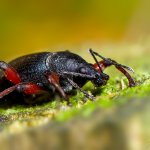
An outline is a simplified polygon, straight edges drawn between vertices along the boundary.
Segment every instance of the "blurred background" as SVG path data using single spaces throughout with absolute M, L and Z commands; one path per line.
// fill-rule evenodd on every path
M 114 148 L 115 150 L 119 149 L 126 150 L 126 145 L 130 145 L 131 150 L 150 150 L 150 130 L 149 111 L 150 105 L 149 101 L 150 81 L 149 69 L 150 43 L 150 0 L 70 0 L 62 0 L 58 1 L 54 0 L 47 0 L 39 1 L 27 0 L 23 1 L 15 0 L 0 0 L 0 60 L 8 61 L 16 57 L 29 53 L 40 51 L 58 51 L 68 49 L 77 53 L 90 62 L 90 55 L 86 55 L 88 48 L 92 48 L 96 51 L 101 52 L 102 55 L 110 57 L 122 63 L 124 61 L 126 65 L 132 66 L 135 70 L 136 82 L 141 85 L 136 87 L 120 98 L 117 102 L 124 104 L 126 96 L 133 97 L 133 104 L 131 99 L 126 105 L 120 106 L 105 113 L 101 109 L 92 113 L 94 114 L 90 119 L 86 121 L 79 115 L 81 119 L 73 121 L 62 126 L 62 124 L 59 126 L 47 118 L 50 116 L 55 119 L 56 110 L 54 110 L 54 117 L 53 115 L 53 111 L 50 110 L 53 104 L 46 105 L 46 109 L 39 106 L 40 109 L 35 110 L 35 119 L 33 114 L 28 112 L 32 111 L 26 107 L 28 113 L 24 114 L 20 114 L 20 110 L 15 108 L 4 110 L 4 115 L 14 113 L 10 118 L 18 121 L 22 119 L 26 120 L 20 124 L 16 122 L 10 126 L 10 130 L 16 132 L 24 127 L 37 126 L 38 122 L 42 122 L 42 124 L 49 122 L 49 126 L 45 128 L 37 128 L 19 136 L 13 137 L 14 136 L 8 137 L 8 143 L 2 137 L 0 132 L 0 143 L 1 147 L 11 147 L 8 149 L 13 149 L 13 145 L 18 149 L 32 149 L 32 144 L 38 146 L 42 149 L 48 145 L 56 147 L 60 145 L 59 149 L 63 149 L 62 146 L 74 145 L 78 149 L 85 149 L 78 147 L 78 144 L 82 146 L 84 145 L 87 150 L 99 143 L 100 146 L 106 145 L 108 147 L 113 150 L 112 145 L 119 146 L 119 148 Z M 113 88 L 110 83 L 107 93 L 110 100 L 116 96 L 117 97 L 119 92 L 114 93 Z M 122 85 L 121 92 L 125 85 L 122 78 L 118 78 L 119 80 L 114 81 L 113 76 L 111 76 L 115 84 Z M 137 94 L 141 95 L 142 100 L 143 96 L 147 92 L 148 98 L 143 101 L 137 101 L 135 95 Z M 109 100 L 106 98 L 105 100 L 100 102 L 103 107 L 107 106 Z M 4 126 L 1 111 L 0 113 L 0 127 Z M 91 104 L 91 109 L 87 107 L 88 112 L 84 110 L 86 115 L 94 108 Z M 30 119 L 33 118 L 33 123 L 27 122 L 28 114 Z M 114 68 L 114 77 L 119 76 Z M 64 111 L 65 111 L 65 107 L 58 107 Z M 74 107 L 80 108 L 80 104 Z M 146 91 L 145 93 L 142 96 L 142 91 Z M 13 112 L 18 112 L 18 116 Z M 23 141 L 18 145 L 18 141 Z M 105 89 L 102 89 L 104 93 L 105 96 Z M 148 108 L 144 109 L 147 104 Z M 146 71 L 147 75 L 143 75 Z M 87 145 L 91 143 L 91 147 Z M 23 148 L 18 148 L 19 145 Z M 140 74 L 138 77 L 138 71 Z M 42 116 L 42 119 L 38 119 Z M 109 88 L 111 89 L 109 93 Z
M 27 1 L 12 0 L 14 1 L 8 0 L 3 1 L 1 0 L 0 5 L 0 59 L 6 60 L 23 54 L 28 53 L 35 51 L 42 51 L 46 50 L 51 51 L 55 51 L 69 49 L 73 51 L 93 47 L 93 45 L 99 45 L 102 43 L 116 43 L 124 41 L 131 42 L 136 42 L 144 38 L 147 38 L 150 32 L 150 15 L 149 11 L 150 1 L 148 0 L 110 0 L 106 1 L 100 0 L 65 0 L 57 1 L 51 0 L 39 1 L 25 0 Z

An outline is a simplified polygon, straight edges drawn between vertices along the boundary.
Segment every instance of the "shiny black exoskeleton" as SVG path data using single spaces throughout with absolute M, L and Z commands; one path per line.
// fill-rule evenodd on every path
M 101 86 L 106 84 L 109 78 L 109 76 L 104 73 L 103 74 L 103 70 L 111 65 L 113 65 L 119 70 L 128 78 L 129 82 L 129 86 L 134 86 L 135 82 L 130 75 L 125 69 L 132 71 L 132 69 L 126 66 L 117 63 L 116 61 L 102 57 L 102 56 L 90 49 L 90 53 L 97 63 L 91 64 L 85 61 L 83 58 L 76 54 L 66 51 L 51 53 L 53 52 L 44 52 L 26 55 L 18 58 L 8 63 L 8 64 L 0 60 L 0 69 L 2 70 L 0 74 L 0 90 L 1 88 L 0 98 L 4 98 L 8 95 L 10 95 L 14 93 L 19 95 L 20 94 L 23 98 L 32 99 L 46 95 L 48 95 L 47 98 L 51 99 L 51 95 L 57 92 L 61 95 L 66 99 L 68 99 L 67 94 L 74 89 L 78 89 L 85 94 L 85 96 L 91 99 L 95 98 L 80 88 L 88 81 L 90 81 L 96 86 Z M 102 58 L 103 60 L 98 62 L 95 56 Z

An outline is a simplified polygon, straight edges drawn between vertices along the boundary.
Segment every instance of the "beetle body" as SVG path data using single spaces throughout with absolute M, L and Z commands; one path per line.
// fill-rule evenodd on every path
M 94 76 L 98 74 L 96 70 L 93 68 L 91 64 L 87 63 L 84 59 L 77 55 L 68 51 L 63 51 L 65 52 L 59 52 L 55 53 L 45 52 L 27 55 L 22 57 L 20 57 L 14 60 L 9 63 L 8 64 L 14 68 L 20 76 L 22 82 L 32 82 L 42 87 L 42 88 L 46 88 L 50 89 L 52 88 L 45 76 L 45 73 L 48 72 L 53 72 L 57 73 L 60 77 L 61 78 L 63 78 L 62 72 L 71 72 L 80 73 L 80 69 L 83 68 L 87 70 L 87 75 L 89 75 Z M 84 79 L 84 77 L 77 76 L 75 79 L 78 85 L 79 83 L 81 87 L 86 83 L 87 79 L 83 81 L 80 79 Z M 64 79 L 60 81 L 63 86 L 63 83 L 68 82 Z M 65 86 L 64 89 L 66 88 Z
M 0 69 L 2 70 L 0 74 L 0 85 L 1 89 L 0 98 L 3 98 L 14 93 L 19 95 L 19 94 L 23 97 L 32 98 L 36 95 L 46 95 L 47 92 L 49 96 L 57 92 L 61 94 L 65 99 L 69 98 L 65 95 L 70 92 L 74 89 L 78 89 L 84 93 L 84 95 L 92 99 L 94 98 L 86 92 L 81 89 L 81 88 L 87 81 L 91 81 L 95 86 L 101 86 L 106 84 L 109 76 L 103 73 L 103 68 L 111 65 L 115 65 L 113 61 L 108 63 L 108 61 L 104 60 L 100 62 L 97 61 L 96 64 L 93 65 L 84 60 L 83 58 L 76 54 L 72 53 L 68 51 L 63 51 L 61 52 L 54 52 L 56 53 L 48 52 L 44 52 L 26 55 L 18 58 L 12 61 L 7 64 L 4 62 L 0 62 Z M 93 57 L 93 54 L 95 59 L 94 51 L 90 50 Z M 117 67 L 123 68 L 121 65 L 115 62 L 118 66 Z M 134 85 L 134 80 L 130 81 Z M 133 78 L 129 79 L 130 80 Z

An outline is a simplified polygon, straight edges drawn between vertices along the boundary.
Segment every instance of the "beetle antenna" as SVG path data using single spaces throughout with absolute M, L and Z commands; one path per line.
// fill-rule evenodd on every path
M 126 69 L 134 73 L 134 70 L 132 68 L 125 65 L 122 65 L 122 64 L 117 63 L 116 61 L 112 60 L 110 58 L 106 58 L 91 49 L 89 50 L 92 55 L 94 59 L 95 58 L 95 55 L 96 55 L 105 61 L 106 64 L 108 64 L 108 65 L 113 65 L 117 67 L 118 66 L 122 67 L 122 68 Z M 100 67 L 99 63 L 98 63 L 98 66 Z M 96 54 L 94 55 L 94 54 Z
M 94 54 L 100 57 L 101 59 L 106 60 L 108 59 L 104 57 L 91 49 L 89 51 Z
M 102 73 L 102 70 L 99 63 L 94 54 L 94 52 L 90 47 L 89 51 L 92 56 L 94 59 L 100 70 Z

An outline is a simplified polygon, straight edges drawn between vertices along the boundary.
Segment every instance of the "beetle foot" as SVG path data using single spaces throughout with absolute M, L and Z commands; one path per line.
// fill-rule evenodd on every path
M 84 90 L 84 94 L 86 98 L 91 100 L 94 101 L 95 101 L 96 98 L 91 94 L 89 94 L 85 91 Z

